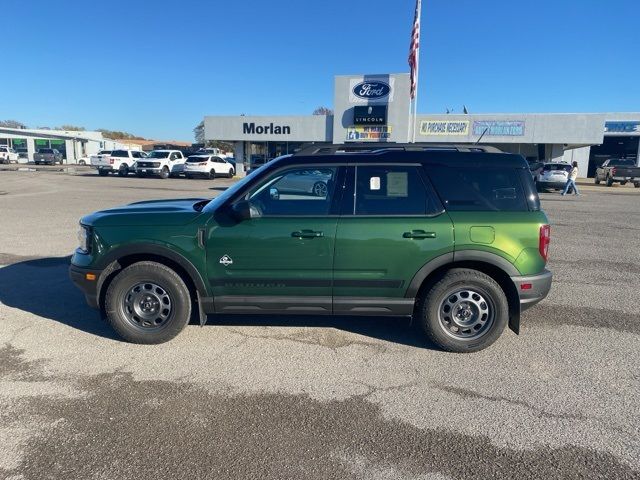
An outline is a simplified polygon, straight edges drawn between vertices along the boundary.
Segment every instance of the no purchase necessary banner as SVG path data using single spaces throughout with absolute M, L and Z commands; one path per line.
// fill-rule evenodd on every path
M 420 134 L 425 136 L 438 135 L 448 136 L 455 135 L 463 136 L 464 135 L 468 135 L 469 131 L 469 121 L 445 121 L 438 120 L 434 121 L 422 121 L 420 127 Z

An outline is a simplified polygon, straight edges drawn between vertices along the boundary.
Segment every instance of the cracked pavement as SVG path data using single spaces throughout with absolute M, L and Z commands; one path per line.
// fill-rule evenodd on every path
M 85 478 L 273 478 L 442 479 L 461 478 L 640 478 L 640 376 L 637 361 L 639 348 L 640 194 L 617 186 L 615 196 L 595 187 L 578 199 L 543 193 L 543 205 L 552 222 L 551 268 L 556 278 L 548 300 L 524 313 L 521 336 L 506 332 L 494 346 L 477 354 L 457 355 L 434 350 L 407 321 L 387 318 L 333 318 L 232 316 L 210 317 L 207 327 L 191 325 L 171 343 L 154 346 L 131 345 L 119 341 L 71 284 L 67 274 L 68 255 L 74 248 L 78 217 L 92 210 L 147 198 L 215 196 L 208 181 L 118 178 L 36 172 L 0 172 L 2 218 L 0 226 L 0 385 L 0 479 Z M 216 188 L 229 184 L 216 180 Z

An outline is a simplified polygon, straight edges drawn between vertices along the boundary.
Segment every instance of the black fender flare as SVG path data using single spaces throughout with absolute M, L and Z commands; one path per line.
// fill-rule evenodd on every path
M 412 279 L 406 292 L 404 297 L 411 298 L 417 298 L 420 289 L 424 281 L 436 270 L 447 265 L 455 267 L 457 263 L 468 262 L 479 262 L 487 264 L 499 269 L 506 274 L 509 278 L 521 275 L 512 263 L 496 254 L 489 252 L 478 250 L 460 250 L 441 255 L 431 260 L 421 267 Z M 508 291 L 505 291 L 508 297 L 511 297 L 510 306 L 509 328 L 517 334 L 519 334 L 521 308 L 519 295 L 513 282 Z
M 100 268 L 112 272 L 118 269 L 119 259 L 133 255 L 152 255 L 166 258 L 180 266 L 189 276 L 195 286 L 198 293 L 201 297 L 206 297 L 208 293 L 205 282 L 197 269 L 189 260 L 179 253 L 169 247 L 162 245 L 149 242 L 150 243 L 139 243 L 117 247 L 106 254 L 100 262 Z

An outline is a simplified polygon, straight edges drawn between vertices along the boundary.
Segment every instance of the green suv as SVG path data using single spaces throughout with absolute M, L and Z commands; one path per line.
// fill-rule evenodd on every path
M 116 332 L 128 342 L 153 344 L 170 340 L 188 324 L 192 315 L 204 325 L 208 314 L 343 315 L 413 317 L 429 340 L 448 351 L 469 352 L 486 348 L 499 337 L 507 325 L 518 334 L 521 311 L 543 299 L 550 289 L 552 276 L 546 267 L 550 230 L 524 157 L 486 147 L 417 145 L 355 146 L 314 146 L 267 163 L 213 199 L 190 199 L 145 201 L 94 213 L 80 220 L 80 247 L 74 252 L 69 273 L 92 307 L 101 309 Z

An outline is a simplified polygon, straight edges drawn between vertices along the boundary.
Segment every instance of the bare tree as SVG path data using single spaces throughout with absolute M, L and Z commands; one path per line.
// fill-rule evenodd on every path
M 313 115 L 332 115 L 334 114 L 333 110 L 329 108 L 324 106 L 320 106 L 313 111 Z
M 193 130 L 196 143 L 204 143 L 204 121 L 201 121 Z
M 0 127 L 15 128 L 22 129 L 26 129 L 27 127 L 26 125 L 21 122 L 14 120 L 3 120 L 5 121 L 0 121 Z

